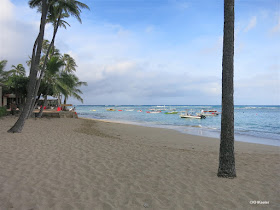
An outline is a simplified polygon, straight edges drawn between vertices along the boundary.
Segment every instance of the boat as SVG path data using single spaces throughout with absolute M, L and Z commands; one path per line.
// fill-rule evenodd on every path
M 165 106 L 166 105 L 162 106 L 157 106 L 156 111 L 166 111 L 167 110 Z
M 111 108 L 109 108 L 105 110 L 109 111 L 116 111 L 116 109 Z
M 210 110 L 204 111 L 206 110 L 201 110 L 201 114 L 205 116 L 216 116 L 220 114 L 220 113 L 215 110 Z
M 170 112 L 165 112 L 165 114 L 178 114 L 178 111 L 168 111 Z
M 194 114 L 191 112 L 187 112 L 187 111 L 183 114 L 184 113 L 180 114 L 181 119 L 182 118 L 187 118 L 200 119 L 204 119 L 207 117 L 201 114 Z
M 142 110 L 137 110 L 137 112 L 142 112 Z
M 170 107 L 168 112 L 165 112 L 165 114 L 178 114 L 178 111 L 176 111 L 176 108 L 171 109 L 171 107 Z
M 97 111 L 95 110 L 89 110 L 92 111 Z
M 134 111 L 134 109 L 127 109 L 124 111 Z
M 146 111 L 146 113 L 156 114 L 161 113 L 161 111 Z

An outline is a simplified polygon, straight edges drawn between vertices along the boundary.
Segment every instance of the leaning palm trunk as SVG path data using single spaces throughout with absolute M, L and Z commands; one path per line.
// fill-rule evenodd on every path
M 37 107 L 39 100 L 41 96 L 41 95 L 40 93 L 37 97 L 36 101 L 35 99 L 35 103 L 34 107 Z M 33 111 L 32 112 L 33 114 Z
M 41 70 L 39 79 L 37 81 L 36 86 L 34 90 L 34 93 L 36 96 L 40 87 L 41 81 L 44 75 L 46 68 L 46 67 L 48 56 L 52 47 L 54 48 L 54 43 L 57 32 L 59 26 L 59 22 L 61 18 L 61 12 L 58 19 L 58 20 L 54 28 L 54 30 L 52 40 L 49 46 L 46 54 L 45 57 L 43 66 Z M 33 111 L 35 107 L 35 97 L 32 101 L 32 105 L 30 110 L 28 118 L 29 117 L 30 117 L 33 112 Z M 53 51 L 54 53 L 54 50 Z
M 234 59 L 234 0 L 224 0 L 224 31 L 223 50 L 222 73 L 222 105 L 221 128 L 220 150 L 219 157 L 219 162 L 218 177 L 223 177 L 232 178 L 236 177 L 235 165 L 234 148 L 234 100 L 233 95 L 234 91 L 233 87 Z
M 27 97 L 25 105 L 21 114 L 19 118 L 12 128 L 7 132 L 15 133 L 19 133 L 22 131 L 25 121 L 28 116 L 32 104 L 32 100 L 35 95 L 34 96 L 34 91 L 36 83 L 38 70 L 41 54 L 42 45 L 44 36 L 45 26 L 47 13 L 48 9 L 47 0 L 42 0 L 42 13 L 41 18 L 40 31 L 38 36 L 35 42 L 37 42 L 36 54 L 34 55 L 33 53 L 32 58 L 32 59 L 30 71 L 28 87 L 27 92 Z
M 44 101 L 39 113 L 37 117 L 37 118 L 41 118 L 43 113 L 44 107 L 48 106 L 47 105 L 47 93 L 44 97 Z
M 67 101 L 67 97 L 65 95 L 64 102 L 63 111 L 66 111 L 66 106 L 65 105 Z

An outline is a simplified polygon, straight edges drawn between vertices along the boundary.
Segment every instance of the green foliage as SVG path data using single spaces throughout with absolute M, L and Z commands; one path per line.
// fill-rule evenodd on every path
M 26 72 L 24 66 L 21 64 L 16 65 L 18 66 L 12 65 L 13 70 L 12 68 L 10 71 L 7 72 L 11 75 L 24 76 L 25 76 Z
M 8 115 L 7 114 L 6 107 L 0 107 L 0 117 Z
M 53 38 L 50 44 L 49 40 L 44 40 L 42 48 L 42 55 L 39 66 L 41 71 L 41 75 L 43 75 L 42 83 L 40 83 L 39 94 L 48 95 L 53 94 L 53 96 L 60 96 L 62 93 L 67 99 L 69 95 L 76 98 L 81 101 L 83 101 L 79 94 L 83 93 L 77 88 L 83 85 L 87 83 L 79 81 L 79 79 L 73 73 L 76 69 L 77 65 L 74 59 L 70 55 L 66 54 L 63 56 L 60 55 L 59 50 L 55 48 L 54 43 L 55 36 L 57 31 L 58 27 L 65 27 L 70 26 L 64 19 L 71 17 L 69 16 L 76 18 L 80 23 L 82 22 L 80 16 L 83 9 L 89 9 L 89 7 L 85 4 L 76 0 L 47 0 L 48 7 L 48 11 L 46 23 L 51 23 L 54 29 Z M 29 6 L 32 8 L 37 8 L 39 12 L 42 8 L 42 0 L 29 0 Z M 30 60 L 26 63 L 31 64 Z
M 29 80 L 28 77 L 20 75 L 13 75 L 8 78 L 8 79 L 5 83 L 5 84 L 8 88 L 10 93 L 14 93 L 21 96 L 22 97 L 26 97 L 27 95 L 27 85 Z
M 80 81 L 78 77 L 74 73 L 76 70 L 77 65 L 74 59 L 68 54 L 64 54 L 63 56 L 59 54 L 59 50 L 54 47 L 56 53 L 48 58 L 46 66 L 46 71 L 40 86 L 38 93 L 44 95 L 58 96 L 62 94 L 66 99 L 71 96 L 83 102 L 83 100 L 81 96 L 82 92 L 79 88 L 83 85 L 87 85 L 87 83 Z M 46 39 L 43 44 L 45 49 L 47 49 L 50 43 Z
M 7 60 L 1 60 L 0 63 L 0 82 L 2 82 L 2 83 L 6 81 L 7 77 L 7 74 L 4 70 L 5 67 L 7 63 Z

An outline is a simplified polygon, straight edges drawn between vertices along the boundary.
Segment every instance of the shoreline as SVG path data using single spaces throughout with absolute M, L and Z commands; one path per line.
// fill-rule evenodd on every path
M 162 144 L 166 144 L 171 147 L 182 149 L 187 143 L 196 144 L 201 145 L 199 144 L 204 144 L 212 151 L 218 152 L 219 149 L 220 139 L 212 137 L 209 137 L 180 132 L 180 131 L 168 128 L 156 127 L 152 127 L 140 125 L 121 122 L 119 121 L 117 122 L 109 120 L 96 119 L 79 117 L 79 119 L 89 121 L 105 123 L 107 127 L 110 124 L 114 126 L 119 125 L 120 127 L 125 126 L 128 130 L 132 130 L 137 131 L 138 129 L 143 130 L 148 129 L 152 131 L 158 131 L 159 134 L 163 132 L 171 139 L 169 140 L 160 141 L 155 142 L 160 145 Z M 271 153 L 280 154 L 280 149 L 278 146 L 262 144 L 254 143 L 249 142 L 235 141 L 235 148 L 236 148 L 235 152 L 247 153 L 255 153 L 253 152 L 262 153 L 268 152 Z M 177 142 L 171 138 L 172 134 L 180 137 L 176 138 Z M 154 139 L 149 143 L 155 143 Z M 142 134 L 141 133 L 137 133 L 137 136 Z M 150 142 L 145 142 L 148 143 Z
M 15 123 L 17 117 L 6 117 L 0 120 L 0 209 L 84 209 L 142 209 L 146 208 L 151 209 L 242 209 L 261 208 L 278 209 L 280 201 L 278 188 L 280 169 L 279 165 L 280 155 L 279 147 L 241 142 L 235 142 L 235 154 L 237 178 L 233 179 L 217 178 L 219 151 L 219 139 L 183 134 L 175 130 L 109 122 L 91 119 L 56 118 L 28 119 L 22 132 L 17 134 L 6 133 L 8 129 Z M 250 201 L 270 201 L 265 205 L 251 205 Z
M 186 134 L 203 137 L 219 139 L 220 132 L 211 131 L 210 129 L 194 126 L 181 126 L 169 125 L 153 124 L 136 122 L 128 121 L 120 121 L 114 120 L 100 119 L 83 117 L 79 117 L 80 119 L 84 119 L 97 120 L 107 122 L 118 123 L 132 125 L 136 125 L 146 127 L 158 128 L 169 129 L 177 131 L 181 133 Z M 280 147 L 280 140 L 263 138 L 247 135 L 235 134 L 235 142 L 240 142 L 265 145 Z

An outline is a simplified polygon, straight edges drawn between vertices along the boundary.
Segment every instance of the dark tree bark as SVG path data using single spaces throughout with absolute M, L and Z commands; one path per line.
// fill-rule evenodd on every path
M 22 112 L 19 118 L 15 124 L 8 132 L 13 133 L 19 133 L 22 131 L 25 121 L 28 116 L 32 103 L 32 99 L 35 97 L 34 92 L 35 87 L 37 79 L 37 76 L 41 54 L 42 45 L 44 36 L 46 20 L 47 13 L 48 9 L 47 0 L 42 0 L 42 8 L 41 21 L 39 34 L 35 42 L 36 43 L 37 42 L 36 54 L 34 55 L 33 53 L 32 58 L 29 79 L 26 102 Z
M 63 111 L 66 111 L 66 106 L 63 106 Z M 65 96 L 64 100 L 64 104 L 66 104 L 66 100 L 67 100 Z
M 44 101 L 39 113 L 37 117 L 37 118 L 41 118 L 44 110 L 44 107 L 47 106 L 47 95 L 44 96 Z
M 224 31 L 223 50 L 222 73 L 222 105 L 221 128 L 220 147 L 219 160 L 218 177 L 232 178 L 236 177 L 235 163 L 234 150 L 234 99 L 233 95 L 234 91 L 233 76 L 234 78 L 234 0 L 224 0 Z
M 52 47 L 54 49 L 54 45 L 55 39 L 58 29 L 60 20 L 61 20 L 61 16 L 62 12 L 60 12 L 57 23 L 56 24 L 54 28 L 54 30 L 52 40 L 48 48 L 47 52 L 45 56 L 44 63 L 40 73 L 39 79 L 37 80 L 36 85 L 34 91 L 34 95 L 37 95 L 37 93 L 40 87 L 41 81 L 44 75 L 46 70 L 46 66 L 48 58 L 49 53 Z M 35 107 L 35 99 L 36 98 L 32 99 L 32 103 L 28 118 L 32 114 Z M 53 51 L 54 54 L 54 50 Z

